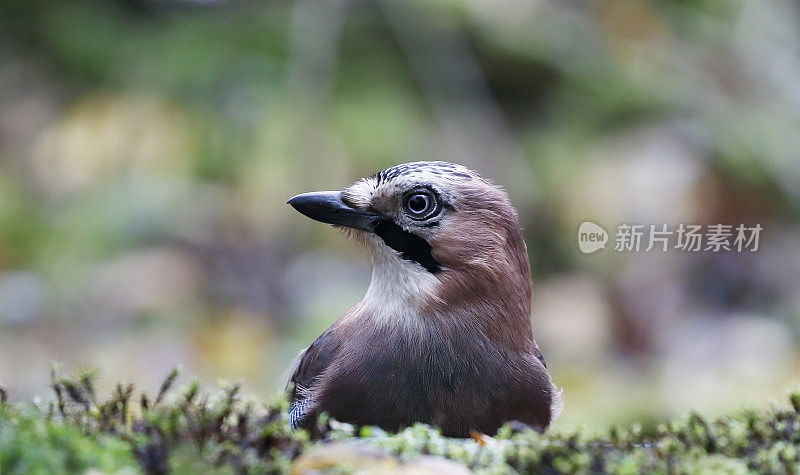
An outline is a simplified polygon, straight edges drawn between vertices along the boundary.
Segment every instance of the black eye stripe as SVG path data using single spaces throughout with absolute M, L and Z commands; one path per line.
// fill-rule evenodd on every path
M 416 262 L 428 271 L 435 274 L 441 270 L 441 265 L 431 254 L 432 248 L 428 242 L 416 235 L 403 230 L 402 228 L 392 221 L 387 219 L 382 219 L 375 224 L 375 232 L 384 242 L 388 246 L 400 253 L 401 258 L 405 260 Z

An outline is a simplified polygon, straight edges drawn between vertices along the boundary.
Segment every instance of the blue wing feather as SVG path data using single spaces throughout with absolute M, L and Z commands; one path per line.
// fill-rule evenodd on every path
M 289 413 L 290 425 L 292 429 L 296 429 L 302 425 L 304 419 L 308 412 L 309 407 L 308 398 L 301 400 L 297 401 L 294 405 L 292 405 Z

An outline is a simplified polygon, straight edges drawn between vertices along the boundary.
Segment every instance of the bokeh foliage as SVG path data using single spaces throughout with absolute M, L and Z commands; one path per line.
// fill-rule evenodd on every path
M 0 378 L 23 398 L 44 392 L 51 360 L 103 367 L 103 374 L 127 375 L 145 387 L 157 386 L 159 375 L 180 362 L 207 379 L 245 376 L 249 390 L 264 396 L 283 384 L 281 374 L 294 355 L 362 296 L 369 270 L 361 254 L 330 229 L 304 220 L 285 206 L 286 198 L 303 191 L 335 188 L 390 165 L 419 158 L 462 162 L 504 186 L 519 211 L 535 274 L 533 326 L 558 384 L 565 388 L 567 422 L 607 423 L 655 420 L 694 408 L 720 413 L 779 394 L 800 367 L 800 228 L 798 212 L 800 126 L 797 6 L 790 2 L 697 1 L 511 2 L 454 1 L 240 2 L 54 0 L 0 3 L 0 336 Z M 612 230 L 618 223 L 763 223 L 762 250 L 754 254 L 580 254 L 575 247 L 575 228 L 588 218 Z M 113 377 L 100 384 L 113 389 Z

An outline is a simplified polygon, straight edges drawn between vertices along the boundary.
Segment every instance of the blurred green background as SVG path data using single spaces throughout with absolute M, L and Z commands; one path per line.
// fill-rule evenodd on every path
M 206 380 L 243 378 L 248 393 L 269 399 L 285 384 L 284 370 L 296 353 L 363 296 L 370 275 L 365 253 L 332 228 L 309 221 L 285 205 L 286 199 L 303 191 L 340 188 L 362 176 L 406 160 L 433 159 L 463 163 L 504 186 L 521 215 L 534 273 L 533 329 L 567 404 L 559 424 L 648 421 L 694 409 L 714 415 L 778 397 L 800 372 L 800 8 L 797 2 L 504 0 L 394 1 L 79 0 L 0 3 L 0 378 L 15 399 L 47 395 L 50 363 L 99 368 L 104 385 L 126 378 L 151 391 L 175 364 Z M 577 227 L 588 218 L 612 232 L 619 223 L 761 224 L 764 228 L 758 252 L 578 252 Z

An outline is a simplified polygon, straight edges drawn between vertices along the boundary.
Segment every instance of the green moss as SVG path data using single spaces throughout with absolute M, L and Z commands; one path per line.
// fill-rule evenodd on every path
M 83 473 L 90 469 L 97 469 L 105 473 L 116 473 L 126 469 L 126 473 L 137 473 L 141 471 L 135 461 L 130 444 L 121 438 L 110 434 L 100 433 L 86 433 L 79 427 L 66 421 L 56 420 L 33 408 L 20 409 L 0 403 L 0 473 L 7 474 L 23 473 L 34 474 L 59 473 L 65 471 L 76 473 Z
M 419 424 L 392 435 L 376 427 L 357 428 L 321 417 L 312 433 L 288 430 L 285 399 L 264 407 L 241 400 L 236 384 L 209 392 L 195 382 L 179 390 L 173 389 L 178 376 L 177 371 L 168 375 L 154 399 L 142 394 L 134 404 L 134 386 L 120 384 L 107 399 L 99 399 L 94 389 L 92 372 L 85 371 L 71 377 L 53 373 L 54 400 L 45 406 L 0 404 L 0 473 L 84 473 L 92 468 L 107 473 L 286 473 L 301 458 L 303 466 L 327 470 L 338 464 L 336 472 L 347 471 L 354 452 L 368 450 L 382 455 L 373 457 L 376 463 L 413 464 L 430 456 L 443 457 L 481 473 L 509 473 L 534 471 L 633 474 L 643 472 L 692 472 L 759 473 L 797 472 L 800 467 L 800 416 L 797 409 L 800 389 L 790 392 L 787 405 L 748 411 L 711 421 L 696 412 L 644 431 L 637 424 L 627 428 L 611 427 L 606 433 L 592 434 L 577 430 L 541 435 L 520 424 L 508 424 L 483 446 L 471 440 L 445 438 L 435 429 Z M 319 446 L 351 448 L 324 451 L 326 459 L 308 455 L 310 448 Z

